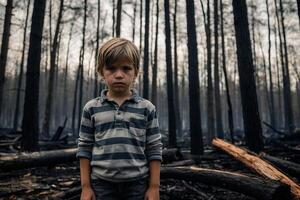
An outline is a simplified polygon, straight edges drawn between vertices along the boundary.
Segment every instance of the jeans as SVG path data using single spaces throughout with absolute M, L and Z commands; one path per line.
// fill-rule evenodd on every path
M 144 196 L 146 191 L 148 187 L 148 180 L 147 178 L 143 178 L 138 180 L 126 182 L 119 182 L 117 183 L 104 180 L 100 179 L 92 180 L 93 189 L 97 200 L 144 200 Z

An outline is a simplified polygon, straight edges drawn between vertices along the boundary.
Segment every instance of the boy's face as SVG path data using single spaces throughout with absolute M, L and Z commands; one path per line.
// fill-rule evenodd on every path
M 107 85 L 109 89 L 110 90 L 115 93 L 123 93 L 129 91 L 131 86 L 136 78 L 137 72 L 135 68 L 131 62 L 128 59 L 124 58 L 126 59 L 121 59 L 108 66 L 106 64 L 103 69 L 103 78 L 106 82 Z

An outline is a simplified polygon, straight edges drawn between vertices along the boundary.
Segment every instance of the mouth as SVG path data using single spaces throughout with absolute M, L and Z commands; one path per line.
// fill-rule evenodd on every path
M 117 82 L 113 83 L 113 85 L 127 85 L 125 83 L 121 82 Z

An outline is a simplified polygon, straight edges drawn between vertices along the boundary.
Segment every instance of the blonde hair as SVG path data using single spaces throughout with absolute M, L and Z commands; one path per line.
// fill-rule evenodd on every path
M 97 61 L 98 61 L 97 71 L 100 76 L 103 76 L 103 69 L 105 65 L 110 65 L 117 61 L 117 60 L 125 58 L 129 60 L 133 65 L 135 70 L 135 74 L 138 74 L 139 69 L 140 55 L 138 50 L 136 46 L 130 41 L 126 39 L 122 38 L 112 38 L 106 42 L 102 45 L 98 52 L 98 57 Z

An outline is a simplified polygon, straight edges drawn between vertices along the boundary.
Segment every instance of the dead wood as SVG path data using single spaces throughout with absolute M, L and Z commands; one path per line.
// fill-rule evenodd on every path
M 58 164 L 76 161 L 77 148 L 71 148 L 69 149 L 55 150 L 35 152 L 31 153 L 15 154 L 10 155 L 6 154 L 7 156 L 0 157 L 0 171 L 8 171 L 35 167 L 44 166 L 54 166 Z M 167 149 L 163 151 L 164 164 L 166 161 L 169 162 L 175 160 L 179 160 L 183 157 L 181 152 L 177 149 Z M 50 141 L 46 144 L 52 144 L 50 143 L 56 144 Z M 190 163 L 192 161 L 187 161 Z M 179 165 L 183 165 L 183 163 Z
M 300 186 L 295 182 L 288 177 L 273 166 L 268 163 L 260 158 L 256 156 L 256 154 L 251 152 L 247 150 L 244 150 L 223 140 L 217 138 L 213 140 L 212 144 L 220 148 L 234 157 L 238 160 L 245 164 L 246 166 L 255 171 L 261 175 L 270 179 L 279 181 L 285 184 L 290 185 L 292 194 L 294 195 L 294 199 L 300 199 Z
M 165 167 L 172 167 L 183 166 L 187 166 L 194 165 L 195 163 L 195 161 L 193 160 L 184 160 L 180 161 L 176 161 L 169 164 L 162 165 Z
M 172 149 L 163 149 L 162 156 L 162 158 L 164 163 L 169 163 L 174 161 L 178 161 L 183 159 L 183 155 L 179 149 L 175 148 L 170 148 Z
M 82 189 L 81 186 L 77 186 L 77 187 L 72 188 L 68 190 L 60 192 L 51 196 L 50 199 L 56 200 L 69 198 L 70 197 L 75 196 L 79 194 L 80 195 Z
M 295 177 L 299 179 L 300 177 L 300 165 L 296 163 L 288 161 L 275 157 L 274 157 L 262 152 L 261 154 L 260 152 L 260 157 L 272 163 L 285 172 L 286 172 L 290 175 Z
M 251 177 L 241 174 L 223 171 L 217 170 L 208 169 L 192 167 L 179 167 L 175 168 L 161 168 L 161 179 L 176 179 L 188 181 L 193 181 L 198 182 L 209 185 L 227 189 L 241 193 L 259 199 L 263 200 L 267 200 L 276 199 L 274 200 L 290 199 L 290 187 L 277 181 L 267 180 L 259 178 L 255 178 Z
M 71 148 L 73 149 L 57 150 L 45 151 L 29 153 L 18 155 L 2 157 L 0 159 L 0 170 L 3 171 L 8 171 L 28 168 L 42 166 L 48 166 L 75 161 L 76 161 L 76 156 L 77 148 Z

